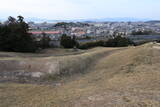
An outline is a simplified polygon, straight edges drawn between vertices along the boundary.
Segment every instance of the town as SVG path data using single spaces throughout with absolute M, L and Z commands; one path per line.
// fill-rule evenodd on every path
M 28 22 L 28 23 L 30 27 L 30 33 L 32 33 L 36 38 L 40 38 L 44 35 L 41 35 L 44 33 L 49 36 L 51 40 L 53 45 L 59 46 L 59 41 L 62 34 L 65 34 L 71 36 L 75 36 L 79 42 L 85 42 L 101 40 L 106 40 L 120 34 L 122 36 L 129 37 L 133 39 L 141 38 L 142 40 L 147 39 L 148 36 L 150 41 L 151 40 L 154 39 L 159 40 L 160 38 L 159 36 L 160 32 L 160 21 L 148 21 L 146 22 L 69 22 L 49 23 L 45 22 L 41 23 Z M 132 35 L 149 35 L 146 37 L 147 36 L 139 37 L 141 36 L 134 37 Z

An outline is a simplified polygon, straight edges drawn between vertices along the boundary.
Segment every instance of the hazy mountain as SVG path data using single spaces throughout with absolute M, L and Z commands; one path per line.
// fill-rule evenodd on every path
M 0 22 L 6 21 L 5 20 L 5 19 L 0 18 Z
M 160 20 L 149 20 L 151 21 L 147 21 L 147 23 L 152 23 L 152 24 L 156 23 L 160 23 Z
M 46 22 L 50 23 L 65 22 L 108 22 L 106 21 L 113 22 L 125 22 L 132 21 L 130 22 L 144 21 L 149 21 L 153 19 L 144 19 L 136 18 L 124 17 L 114 18 L 110 18 L 96 19 L 82 19 L 68 20 L 52 20 L 39 18 L 33 17 L 29 17 L 31 18 L 25 18 L 25 21 L 29 22 L 32 21 L 38 23 Z M 0 19 L 0 21 L 4 21 L 7 19 Z
M 132 21 L 130 22 L 143 21 L 148 21 L 152 19 L 143 19 L 137 18 L 123 17 L 125 18 L 121 17 L 123 18 L 110 18 L 96 19 L 83 19 L 69 20 L 50 20 L 46 19 L 32 18 L 27 18 L 26 21 L 42 22 L 49 22 L 53 23 L 60 22 L 104 22 L 108 21 L 115 22 L 123 22 L 121 21 L 125 22 Z
M 94 19 L 89 21 L 103 22 L 105 21 L 118 22 L 128 22 L 129 21 L 133 22 L 142 21 L 147 21 L 151 19 L 145 19 L 135 18 L 125 17 L 121 17 L 119 18 L 110 18 L 98 19 Z

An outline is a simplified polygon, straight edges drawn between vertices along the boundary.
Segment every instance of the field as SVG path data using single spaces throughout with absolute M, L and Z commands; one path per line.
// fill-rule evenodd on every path
M 39 55 L 26 54 L 10 53 L 1 53 L 0 66 L 0 107 L 160 107 L 160 53 L 160 44 L 149 43 L 144 45 L 135 47 L 117 48 L 105 48 L 99 47 L 92 49 L 83 51 L 78 49 L 76 52 L 69 50 L 58 50 L 56 54 L 49 51 L 43 53 Z

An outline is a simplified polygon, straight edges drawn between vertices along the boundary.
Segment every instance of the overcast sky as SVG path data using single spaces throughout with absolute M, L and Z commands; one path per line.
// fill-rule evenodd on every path
M 78 19 L 99 18 L 105 18 L 124 17 L 143 18 L 160 19 L 160 0 L 0 0 L 0 18 L 6 18 L 9 16 L 14 16 L 21 15 L 25 17 L 34 17 L 52 19 Z

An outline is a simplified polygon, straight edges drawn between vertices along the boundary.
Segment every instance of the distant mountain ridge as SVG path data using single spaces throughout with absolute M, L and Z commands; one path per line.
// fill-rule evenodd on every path
M 32 17 L 34 18 L 26 18 L 25 20 L 28 22 L 32 21 L 35 22 L 46 22 L 50 23 L 65 22 L 130 22 L 128 21 L 135 22 L 142 21 L 146 22 L 144 21 L 149 21 L 153 19 L 149 19 L 145 18 L 147 19 L 138 18 L 124 17 L 111 18 L 107 18 L 95 19 L 80 19 L 66 20 L 58 20 L 44 19 L 38 18 Z
M 147 23 L 160 23 L 160 20 L 149 20 L 151 21 L 147 21 Z
M 25 18 L 25 21 L 29 22 L 33 21 L 32 22 L 40 23 L 45 22 L 51 23 L 64 22 L 136 22 L 141 21 L 148 22 L 153 20 L 151 19 L 149 19 L 145 18 L 147 19 L 138 18 L 124 17 L 111 18 L 107 18 L 95 19 L 81 19 L 67 20 L 55 20 L 45 19 L 33 17 L 28 17 L 30 18 Z M 7 19 L 0 19 L 0 21 L 4 21 Z M 158 21 L 157 19 L 156 21 Z

